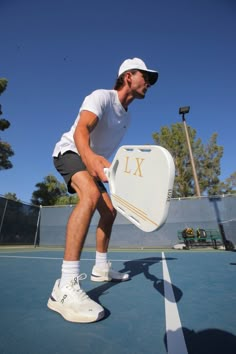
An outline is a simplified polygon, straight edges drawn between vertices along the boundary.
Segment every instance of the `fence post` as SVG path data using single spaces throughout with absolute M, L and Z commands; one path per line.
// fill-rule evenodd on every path
M 36 228 L 34 243 L 34 248 L 36 248 L 37 239 L 38 233 L 39 223 L 41 215 L 41 211 L 42 205 L 40 205 L 38 216 Z
M 1 240 L 1 233 L 4 219 L 5 215 L 8 202 L 8 199 L 6 199 L 6 203 L 5 204 L 4 209 L 1 220 L 0 229 L 0 242 Z

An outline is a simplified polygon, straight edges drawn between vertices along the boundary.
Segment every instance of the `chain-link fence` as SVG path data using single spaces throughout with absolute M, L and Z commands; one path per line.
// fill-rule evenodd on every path
M 113 229 L 110 246 L 117 248 L 128 248 L 171 247 L 178 242 L 177 232 L 187 227 L 219 230 L 224 237 L 236 246 L 236 195 L 228 195 L 226 196 L 177 199 L 172 199 L 167 220 L 165 224 L 159 229 L 152 233 L 146 233 L 138 229 L 122 216 L 118 214 Z M 0 245 L 23 245 L 56 246 L 64 246 L 67 221 L 74 207 L 69 205 L 65 206 L 42 207 L 34 206 L 9 200 L 0 196 Z M 95 247 L 96 243 L 96 228 L 99 218 L 99 214 L 95 212 L 90 226 L 85 244 L 88 247 Z
M 40 207 L 35 206 L 7 199 L 3 197 L 0 197 L 0 245 L 39 245 L 39 229 Z
M 118 213 L 113 229 L 110 246 L 117 248 L 126 248 L 171 247 L 178 243 L 177 231 L 188 227 L 218 230 L 226 239 L 232 241 L 236 246 L 236 195 L 229 195 L 225 196 L 218 196 L 210 198 L 206 197 L 196 198 L 186 198 L 172 199 L 170 206 L 168 217 L 164 225 L 156 231 L 151 233 L 146 233 L 140 230 Z M 65 242 L 66 226 L 69 217 L 74 207 L 69 206 L 51 207 L 42 207 L 41 211 L 40 234 L 40 246 L 64 246 Z M 95 213 L 92 220 L 85 243 L 85 247 L 95 247 L 96 243 L 95 239 L 96 228 L 99 218 L 99 214 Z

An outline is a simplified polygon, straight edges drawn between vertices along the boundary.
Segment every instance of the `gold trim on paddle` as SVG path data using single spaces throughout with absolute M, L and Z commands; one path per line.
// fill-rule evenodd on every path
M 114 199 L 119 203 L 128 209 L 136 215 L 140 217 L 140 218 L 153 224 L 156 226 L 158 226 L 158 224 L 152 220 L 148 218 L 146 213 L 138 208 L 131 204 L 127 201 L 119 196 L 115 194 L 111 194 Z

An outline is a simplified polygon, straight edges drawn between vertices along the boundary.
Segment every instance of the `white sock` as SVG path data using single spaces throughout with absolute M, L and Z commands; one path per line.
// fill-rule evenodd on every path
M 96 261 L 95 265 L 99 268 L 104 268 L 107 264 L 107 253 L 103 253 L 96 251 Z
M 62 267 L 61 277 L 59 286 L 60 288 L 67 284 L 75 277 L 79 276 L 80 261 L 67 261 L 63 260 Z

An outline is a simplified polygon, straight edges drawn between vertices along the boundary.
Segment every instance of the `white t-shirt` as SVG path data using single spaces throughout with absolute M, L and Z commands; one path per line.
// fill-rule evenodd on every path
M 93 151 L 98 154 L 108 158 L 113 154 L 118 147 L 130 123 L 130 114 L 124 109 L 119 100 L 117 90 L 108 90 L 100 89 L 93 92 L 84 99 L 78 115 L 69 132 L 64 133 L 59 141 L 56 145 L 53 152 L 53 156 L 58 156 L 59 152 L 62 154 L 69 150 L 78 153 L 73 137 L 77 124 L 80 118 L 80 113 L 84 110 L 92 112 L 98 117 L 99 121 L 95 128 L 90 135 L 90 145 Z

